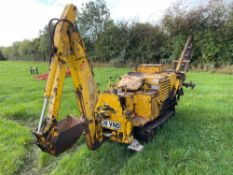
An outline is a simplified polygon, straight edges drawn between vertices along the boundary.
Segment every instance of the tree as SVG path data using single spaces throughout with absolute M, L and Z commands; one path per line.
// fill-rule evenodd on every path
M 113 59 L 125 59 L 126 49 L 128 45 L 129 34 L 129 30 L 127 26 L 124 22 L 123 22 L 118 25 L 116 25 L 113 23 L 109 23 L 107 27 L 105 29 L 99 36 L 95 44 L 95 52 L 97 57 L 97 61 L 102 61 L 107 62 L 112 60 Z
M 2 53 L 6 60 L 7 58 L 7 61 L 10 57 L 9 56 L 11 51 L 11 47 L 2 47 L 1 50 Z
M 39 50 L 41 54 L 42 60 L 44 61 L 48 60 L 50 56 L 49 51 L 50 53 L 50 42 L 49 35 L 48 26 L 46 25 L 43 30 L 40 31 L 40 33 L 39 40 L 40 38 L 39 45 Z
M 96 41 L 99 34 L 104 31 L 104 29 L 106 25 L 110 20 L 110 14 L 109 10 L 106 5 L 104 0 L 94 0 L 96 1 L 91 1 L 84 4 L 83 5 L 80 13 L 79 13 L 77 22 L 79 25 L 82 36 L 84 36 L 84 38 L 88 38 L 91 43 L 94 44 Z
M 207 5 L 201 7 L 189 8 L 181 1 L 170 7 L 166 12 L 162 20 L 161 24 L 156 26 L 148 23 L 143 23 L 131 21 L 126 22 L 114 23 L 110 18 L 110 14 L 104 0 L 93 0 L 83 5 L 77 19 L 78 27 L 87 49 L 89 55 L 94 61 L 109 62 L 120 65 L 130 63 L 136 64 L 141 63 L 150 63 L 164 61 L 168 62 L 179 57 L 183 48 L 188 35 L 193 34 L 194 38 L 193 45 L 192 63 L 195 63 L 207 69 L 210 65 L 217 67 L 226 64 L 233 64 L 233 4 L 228 6 L 221 0 L 209 0 Z M 40 32 L 39 37 L 32 40 L 17 41 L 12 46 L 1 48 L 0 49 L 4 57 L 8 59 L 14 59 L 46 61 L 49 57 L 49 51 L 50 45 L 48 27 L 46 26 Z
M 1 50 L 0 51 L 0 61 L 3 60 L 5 60 L 6 59 L 3 54 Z
M 229 42 L 229 36 L 225 36 L 231 32 L 225 30 L 228 28 L 225 25 L 227 21 L 229 12 L 226 8 L 224 2 L 220 0 L 209 0 L 208 4 L 202 7 L 198 7 L 190 10 L 187 10 L 180 4 L 173 6 L 167 11 L 163 19 L 162 23 L 163 29 L 167 34 L 169 38 L 167 46 L 168 50 L 172 50 L 172 57 L 178 57 L 181 51 L 186 38 L 190 34 L 194 34 L 194 41 L 193 56 L 191 61 L 202 64 L 206 69 L 209 65 L 213 65 L 217 67 L 226 61 L 228 56 L 224 53 L 229 53 L 228 45 L 232 45 Z M 232 25 L 230 23 L 228 27 Z
M 233 64 L 233 3 L 229 6 L 228 11 L 228 17 L 224 25 L 225 32 L 224 30 L 223 35 L 223 43 L 226 43 L 223 46 L 222 51 L 222 55 L 223 53 L 226 61 L 225 64 Z
M 131 26 L 130 31 L 129 39 L 129 43 L 126 49 L 126 58 L 130 60 L 132 62 L 137 64 L 138 63 L 144 63 L 149 62 L 154 63 L 159 61 L 161 57 L 162 48 L 164 44 L 164 36 L 159 26 L 152 26 L 151 24 L 147 23 L 136 23 Z

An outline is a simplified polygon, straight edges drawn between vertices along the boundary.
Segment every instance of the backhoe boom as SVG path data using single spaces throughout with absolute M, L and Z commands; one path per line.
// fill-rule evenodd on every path
M 72 128 L 65 128 L 66 132 L 74 127 L 70 122 L 76 122 L 76 129 L 83 128 L 83 130 L 76 134 L 75 139 L 79 139 L 76 136 L 80 136 L 83 131 L 84 132 L 88 147 L 92 150 L 99 145 L 95 138 L 96 128 L 94 120 L 94 111 L 98 95 L 98 91 L 96 83 L 93 77 L 92 68 L 86 54 L 84 45 L 75 25 L 76 9 L 74 5 L 71 4 L 66 6 L 61 16 L 60 20 L 57 21 L 55 25 L 53 40 L 53 54 L 46 86 L 44 94 L 44 104 L 38 128 L 35 134 L 38 140 L 37 144 L 44 150 L 52 154 L 58 154 L 59 152 L 56 148 L 56 142 L 61 142 L 57 140 L 65 133 L 62 130 L 65 124 L 69 124 Z M 59 112 L 61 97 L 65 76 L 66 68 L 70 69 L 71 77 L 77 98 L 77 105 L 82 113 L 82 118 L 79 120 L 69 117 L 60 123 L 64 123 L 61 127 L 57 121 Z M 44 118 L 46 104 L 49 99 L 47 118 Z M 67 139 L 68 136 L 64 136 L 63 139 Z M 67 145 L 68 149 L 71 145 Z

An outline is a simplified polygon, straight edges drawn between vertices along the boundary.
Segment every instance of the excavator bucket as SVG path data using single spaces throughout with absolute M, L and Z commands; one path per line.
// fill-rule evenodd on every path
M 85 126 L 84 121 L 82 117 L 78 118 L 70 116 L 67 116 L 66 118 L 52 125 L 52 126 L 48 133 L 41 135 L 34 133 L 36 135 L 37 139 L 37 145 L 44 151 L 56 156 L 65 151 L 74 145 L 76 142 L 81 136 L 85 129 Z
M 74 117 L 68 117 L 64 119 L 57 123 L 58 133 L 59 133 L 54 143 L 55 155 L 59 154 L 63 152 L 69 148 L 76 143 L 76 142 L 81 136 L 85 128 L 84 126 L 84 122 L 81 117 L 78 119 Z

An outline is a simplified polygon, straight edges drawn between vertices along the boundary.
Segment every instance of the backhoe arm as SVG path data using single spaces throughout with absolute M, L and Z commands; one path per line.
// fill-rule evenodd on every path
M 101 143 L 96 138 L 96 127 L 94 115 L 94 111 L 98 96 L 98 91 L 96 83 L 94 80 L 92 69 L 86 54 L 84 45 L 75 25 L 76 7 L 71 4 L 65 7 L 60 19 L 56 19 L 57 21 L 54 26 L 54 33 L 52 36 L 52 46 L 53 52 L 48 77 L 44 94 L 44 103 L 39 124 L 37 130 L 34 132 L 37 138 L 37 145 L 43 150 L 52 154 L 56 155 L 71 147 L 80 136 L 82 132 L 85 132 L 86 141 L 89 149 L 96 149 Z M 70 116 L 59 122 L 57 121 L 58 117 L 65 74 L 67 68 L 69 68 L 73 84 L 77 99 L 77 104 L 83 116 L 78 119 Z M 49 100 L 47 116 L 44 119 L 47 103 Z

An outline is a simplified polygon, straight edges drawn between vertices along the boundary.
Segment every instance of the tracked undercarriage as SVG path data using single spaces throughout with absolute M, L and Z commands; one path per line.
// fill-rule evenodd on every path
M 76 25 L 76 7 L 70 4 L 65 7 L 60 19 L 54 18 L 49 23 L 49 28 L 51 32 L 51 62 L 46 86 L 44 94 L 44 102 L 38 127 L 34 132 L 37 139 L 37 145 L 43 150 L 53 155 L 57 155 L 71 147 L 79 138 L 83 133 L 89 150 L 94 150 L 101 146 L 105 141 L 109 141 L 127 144 L 129 148 L 138 151 L 142 150 L 143 146 L 139 143 L 137 139 L 150 140 L 155 130 L 171 117 L 174 113 L 177 102 L 183 93 L 183 86 L 189 87 L 193 87 L 193 83 L 186 83 L 185 80 L 192 48 L 192 37 L 188 37 L 183 51 L 178 61 L 174 63 L 174 70 L 165 71 L 162 64 L 143 64 L 136 67 L 134 71 L 130 72 L 122 77 L 120 81 L 111 85 L 105 92 L 100 93 L 94 78 L 92 67 L 86 53 L 85 47 Z M 82 114 L 79 119 L 69 116 L 61 121 L 58 120 L 62 91 L 67 68 L 69 69 L 74 88 L 74 94 L 76 95 L 77 105 Z

